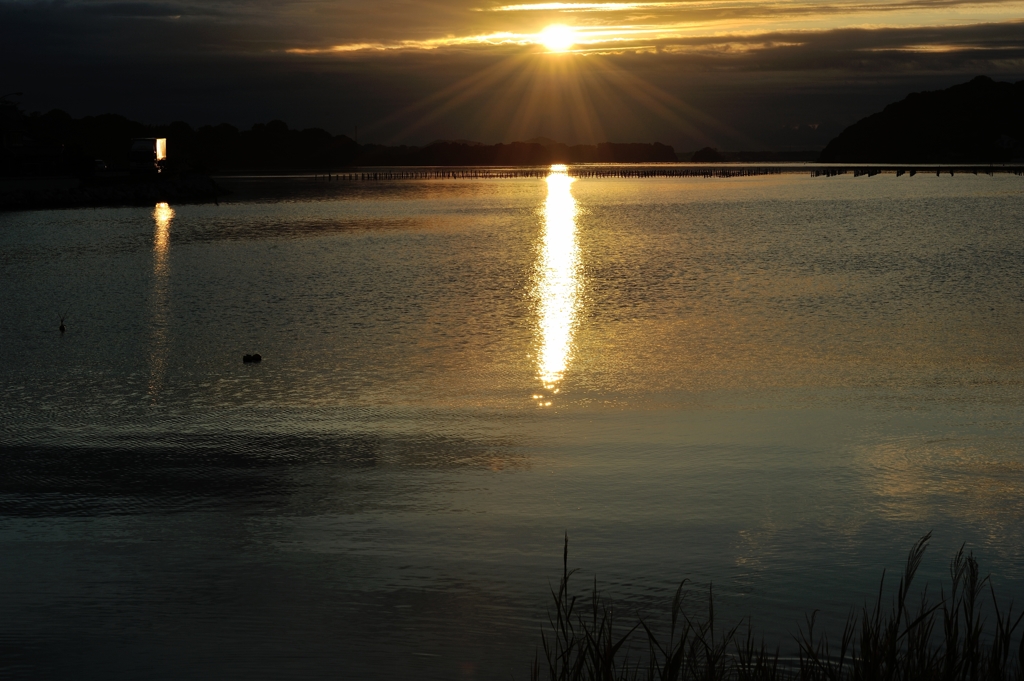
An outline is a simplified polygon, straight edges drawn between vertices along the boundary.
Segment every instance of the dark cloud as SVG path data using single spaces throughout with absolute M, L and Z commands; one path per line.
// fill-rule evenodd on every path
M 196 16 L 211 17 L 222 16 L 215 9 L 169 3 L 123 2 L 106 2 L 104 3 L 91 3 L 82 7 L 85 12 L 99 16 L 131 18 L 169 18 L 176 19 L 186 16 Z

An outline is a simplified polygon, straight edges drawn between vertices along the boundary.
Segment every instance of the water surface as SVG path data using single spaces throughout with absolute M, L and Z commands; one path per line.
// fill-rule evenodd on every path
M 812 178 L 794 175 L 723 179 L 572 179 L 556 167 L 547 179 L 315 183 L 308 179 L 230 180 L 231 200 L 214 204 L 0 214 L 0 605 L 0 669 L 11 678 L 467 678 L 526 677 L 567 532 L 583 589 L 594 574 L 624 611 L 660 612 L 684 576 L 702 591 L 713 580 L 721 617 L 750 617 L 770 639 L 785 642 L 811 608 L 834 621 L 875 592 L 882 567 L 898 567 L 913 539 L 935 530 L 923 576 L 937 585 L 954 548 L 967 541 L 1006 597 L 1024 598 L 1024 365 L 1024 184 L 1015 176 Z M 240 362 L 253 351 L 266 358 L 259 365 Z

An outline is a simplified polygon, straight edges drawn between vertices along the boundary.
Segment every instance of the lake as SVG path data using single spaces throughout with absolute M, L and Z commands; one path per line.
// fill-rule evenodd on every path
M 750 617 L 755 630 L 792 653 L 792 636 L 811 609 L 833 625 L 876 594 L 883 568 L 898 573 L 913 541 L 935 531 L 920 578 L 937 591 L 954 551 L 966 542 L 1005 599 L 1024 600 L 1024 182 L 1013 175 L 813 178 L 801 173 L 739 178 L 574 179 L 555 166 L 547 178 L 325 182 L 306 177 L 222 179 L 232 192 L 219 204 L 0 213 L 0 673 L 4 678 L 151 679 L 291 678 L 526 679 L 560 570 L 564 534 L 580 592 L 597 582 L 627 622 L 637 611 L 658 619 L 682 578 L 691 580 L 694 607 L 702 610 L 710 582 L 722 621 Z

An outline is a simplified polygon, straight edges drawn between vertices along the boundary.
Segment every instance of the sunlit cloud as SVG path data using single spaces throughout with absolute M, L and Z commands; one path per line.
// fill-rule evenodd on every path
M 393 36 L 389 39 L 345 41 L 329 46 L 295 46 L 291 53 L 337 53 L 379 50 L 430 50 L 466 47 L 537 46 L 549 52 L 608 53 L 627 51 L 688 51 L 678 47 L 681 42 L 693 37 L 717 37 L 724 46 L 732 35 L 763 35 L 785 31 L 824 31 L 855 28 L 890 28 L 946 27 L 1017 21 L 1024 17 L 1024 0 L 899 0 L 892 2 L 877 0 L 726 0 L 657 1 L 549 2 L 501 4 L 454 9 L 443 35 L 430 35 L 430 22 L 416 26 L 417 35 Z M 386 28 L 390 32 L 402 31 L 400 24 Z
M 672 45 L 661 49 L 662 52 L 674 54 L 744 54 L 757 51 L 762 51 L 786 47 L 799 47 L 807 44 L 800 42 L 751 42 L 732 41 L 728 42 L 715 42 L 702 44 L 680 45 Z
M 551 25 L 533 33 L 519 33 L 503 32 L 464 36 L 450 36 L 421 40 L 404 40 L 387 43 L 349 43 L 320 48 L 290 48 L 285 51 L 294 54 L 316 54 L 366 51 L 431 50 L 448 47 L 485 46 L 540 46 L 552 52 L 583 51 L 590 46 L 632 43 L 653 38 L 665 39 L 687 35 L 699 29 L 696 25 L 685 24 L 672 27 L 655 25 L 591 27 L 573 27 L 561 25 Z
M 293 54 L 311 54 L 352 53 L 366 51 L 433 50 L 458 47 L 515 46 L 523 47 L 536 46 L 548 52 L 586 54 L 605 54 L 653 52 L 675 53 L 712 52 L 747 52 L 805 45 L 803 40 L 772 40 L 771 35 L 784 32 L 789 36 L 824 34 L 837 29 L 829 25 L 818 26 L 808 22 L 779 22 L 770 32 L 763 27 L 737 26 L 736 22 L 719 22 L 607 26 L 603 27 L 549 27 L 535 33 L 496 33 L 466 36 L 452 36 L 422 40 L 406 40 L 389 43 L 349 43 L 316 48 L 288 48 L 287 52 Z M 847 29 L 878 30 L 892 28 L 921 29 L 928 25 L 897 22 L 865 22 L 841 27 Z M 969 45 L 944 44 L 936 47 L 935 51 L 971 49 Z M 983 25 L 988 22 L 951 25 L 957 28 Z M 905 48 L 921 51 L 927 48 L 921 45 L 909 46 Z
M 575 13 L 628 12 L 640 10 L 704 10 L 713 9 L 732 10 L 744 8 L 756 11 L 760 15 L 769 16 L 781 11 L 817 14 L 821 13 L 879 11 L 896 12 L 909 9 L 936 9 L 967 6 L 976 7 L 985 5 L 1002 6 L 1018 6 L 1013 0 L 906 0 L 902 2 L 865 2 L 858 0 L 823 2 L 813 2 L 806 0 L 778 0 L 774 2 L 754 2 L 750 0 L 693 0 L 686 2 L 661 2 L 535 3 L 504 5 L 476 11 L 501 12 L 556 12 Z
M 352 43 L 350 44 L 338 45 L 327 48 L 291 48 L 287 50 L 288 53 L 301 54 L 315 54 L 333 52 L 353 52 L 367 50 L 380 50 L 389 49 L 388 46 L 382 43 Z
M 389 43 L 349 43 L 320 48 L 289 48 L 286 52 L 294 54 L 317 54 L 368 51 L 419 50 L 434 50 L 447 47 L 486 46 L 540 46 L 551 52 L 599 52 L 622 49 L 657 49 L 657 45 L 640 45 L 643 41 L 657 40 L 662 42 L 704 34 L 705 26 L 690 23 L 674 25 L 646 25 L 591 27 L 571 27 L 559 25 L 549 26 L 535 33 L 497 33 L 467 36 L 453 36 L 422 40 L 406 40 Z
M 295 54 L 312 54 L 353 52 L 371 50 L 383 51 L 392 50 L 429 50 L 445 47 L 472 45 L 517 45 L 540 44 L 541 40 L 539 35 L 524 35 L 504 32 L 482 35 L 456 36 L 422 40 L 404 40 L 387 43 L 382 42 L 368 43 L 363 42 L 343 44 L 322 48 L 290 48 L 285 51 Z
M 1020 46 L 998 46 L 978 44 L 913 44 L 890 47 L 883 47 L 861 48 L 862 52 L 897 52 L 920 53 L 937 54 L 954 53 L 968 50 L 1005 51 L 1013 51 L 1020 50 Z
M 549 3 L 538 3 L 506 5 L 490 8 L 485 11 L 502 12 L 539 11 L 584 12 L 607 12 L 630 11 L 641 9 L 661 9 L 685 6 L 689 3 L 677 2 L 611 2 L 579 3 L 551 2 Z
M 365 126 L 368 135 L 386 134 L 379 141 L 393 144 L 414 138 L 456 116 L 466 128 L 494 130 L 505 141 L 528 139 L 537 135 L 537 128 L 556 117 L 566 139 L 611 141 L 610 127 L 632 120 L 651 120 L 689 140 L 729 140 L 742 148 L 758 148 L 758 138 L 688 99 L 690 94 L 638 76 L 637 64 L 669 60 L 682 65 L 704 64 L 716 69 L 781 69 L 836 68 L 852 61 L 863 62 L 869 55 L 892 64 L 902 54 L 936 58 L 996 45 L 1002 39 L 1009 59 L 1022 48 L 1008 24 L 961 26 L 950 32 L 929 27 L 887 28 L 869 22 L 867 27 L 828 28 L 826 18 L 816 17 L 818 23 L 777 19 L 777 31 L 764 23 L 735 19 L 707 22 L 618 21 L 586 25 L 540 21 L 533 31 L 488 33 L 386 43 L 342 45 L 315 52 L 463 48 L 452 54 L 491 54 L 497 57 L 487 65 Z M 620 55 L 652 53 L 632 62 L 621 59 Z

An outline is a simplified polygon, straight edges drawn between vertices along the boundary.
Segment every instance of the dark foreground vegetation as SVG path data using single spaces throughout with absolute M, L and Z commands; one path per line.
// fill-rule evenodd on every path
M 705 614 L 698 615 L 685 608 L 685 582 L 679 586 L 672 601 L 669 621 L 661 628 L 640 617 L 627 629 L 615 622 L 612 608 L 602 600 L 595 584 L 588 600 L 580 604 L 568 585 L 573 572 L 567 568 L 568 539 L 565 548 L 562 576 L 557 590 L 552 589 L 553 609 L 549 614 L 550 627 L 542 633 L 543 660 L 538 655 L 531 670 L 531 679 L 558 681 L 621 681 L 639 679 L 650 681 L 768 681 L 786 679 L 806 681 L 868 681 L 881 680 L 976 681 L 1019 680 L 1024 678 L 1024 640 L 1017 632 L 1023 615 L 1014 615 L 1012 605 L 1000 605 L 987 577 L 982 577 L 975 557 L 961 549 L 950 562 L 950 587 L 930 601 L 926 588 L 918 598 L 911 598 L 911 587 L 931 533 L 913 545 L 895 594 L 886 600 L 884 572 L 877 599 L 851 615 L 840 635 L 817 632 L 814 614 L 810 614 L 793 643 L 793 657 L 781 658 L 779 649 L 770 649 L 746 626 L 722 627 L 716 620 L 710 588 Z
M 817 161 L 828 163 L 1000 163 L 1024 157 L 1024 80 L 1016 83 L 997 82 L 982 75 L 969 82 L 938 91 L 912 93 L 903 100 L 886 106 L 884 110 L 861 120 L 847 128 L 828 144 Z

